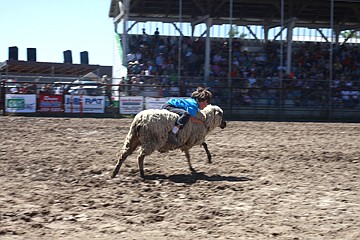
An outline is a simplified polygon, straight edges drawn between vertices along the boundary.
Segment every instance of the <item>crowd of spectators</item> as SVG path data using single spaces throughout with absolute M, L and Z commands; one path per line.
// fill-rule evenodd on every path
M 247 46 L 250 40 L 233 39 L 232 45 L 231 80 L 233 89 L 231 94 L 234 103 L 242 105 L 251 105 L 264 104 L 272 107 L 280 104 L 281 99 L 296 106 L 307 107 L 326 107 L 331 103 L 331 107 L 359 107 L 360 73 L 360 46 L 347 44 L 333 46 L 333 63 L 332 82 L 329 81 L 330 77 L 329 61 L 330 63 L 329 43 L 309 42 L 293 42 L 291 74 L 285 74 L 286 52 L 284 52 L 284 61 L 283 68 L 280 67 L 280 42 L 263 43 L 255 40 L 251 41 L 251 47 Z M 143 35 L 129 35 L 129 52 L 127 56 L 128 64 L 129 84 L 158 85 L 164 86 L 160 91 L 163 96 L 186 95 L 188 87 L 204 84 L 214 92 L 215 100 L 221 102 L 226 100 L 229 95 L 225 87 L 228 86 L 229 60 L 229 46 L 228 39 L 211 39 L 210 68 L 210 78 L 204 83 L 205 38 L 197 38 L 183 37 L 181 44 L 181 62 L 179 66 L 178 45 L 179 38 L 171 36 L 161 36 L 157 29 L 153 34 L 149 34 L 143 29 Z M 178 67 L 180 67 L 181 80 L 178 79 Z M 180 90 L 171 91 L 172 87 Z M 286 50 L 286 42 L 283 49 Z
M 6 93 L 13 94 L 32 94 L 36 93 L 36 85 L 35 83 L 31 84 L 26 83 L 22 84 L 14 83 L 10 83 L 7 85 L 6 92 Z

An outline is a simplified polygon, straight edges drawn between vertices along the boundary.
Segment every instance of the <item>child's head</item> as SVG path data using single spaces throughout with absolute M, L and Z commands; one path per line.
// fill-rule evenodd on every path
M 206 107 L 210 102 L 212 97 L 212 93 L 208 90 L 206 88 L 198 87 L 196 91 L 195 91 L 191 94 L 191 98 L 195 99 L 198 103 L 199 104 L 199 108 L 202 109 Z

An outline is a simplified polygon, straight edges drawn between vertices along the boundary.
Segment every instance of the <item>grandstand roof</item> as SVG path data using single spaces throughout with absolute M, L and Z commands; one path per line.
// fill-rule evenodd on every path
M 100 65 L 75 64 L 63 63 L 38 62 L 23 61 L 11 60 L 7 60 L 7 61 L 0 63 L 0 73 L 5 74 L 9 74 L 13 73 L 19 74 L 40 75 L 47 76 L 45 75 L 72 76 L 82 76 L 90 72 L 94 72 L 100 68 Z
M 271 27 L 280 26 L 281 18 L 281 0 L 233 0 L 233 23 L 239 26 L 250 25 L 257 25 Z M 296 18 L 295 27 L 322 28 L 329 28 L 330 24 L 331 0 L 284 0 L 284 20 Z M 142 22 L 150 21 L 167 22 L 179 22 L 179 0 L 130 0 L 130 11 L 128 20 Z M 182 0 L 182 22 L 192 22 L 197 20 L 204 16 L 209 15 L 213 20 L 213 24 L 220 25 L 229 23 L 229 12 L 230 0 Z M 360 29 L 360 0 L 334 0 L 334 27 L 343 30 L 349 30 Z M 111 4 L 109 13 L 109 17 L 116 18 L 120 13 L 118 0 L 111 0 Z

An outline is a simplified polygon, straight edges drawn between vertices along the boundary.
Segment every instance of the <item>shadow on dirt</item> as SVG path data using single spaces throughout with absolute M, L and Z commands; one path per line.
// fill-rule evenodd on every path
M 252 181 L 252 179 L 245 177 L 226 176 L 216 175 L 209 176 L 201 172 L 195 172 L 197 173 L 185 174 L 177 174 L 168 176 L 160 174 L 154 174 L 145 176 L 146 181 L 147 180 L 157 180 L 161 179 L 164 180 L 168 180 L 172 182 L 178 183 L 193 184 L 200 180 L 204 181 L 215 182 L 227 181 L 228 182 L 237 182 Z

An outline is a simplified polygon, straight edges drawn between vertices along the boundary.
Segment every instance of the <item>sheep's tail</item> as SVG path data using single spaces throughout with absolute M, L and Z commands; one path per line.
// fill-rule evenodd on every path
M 138 139 L 138 131 L 140 127 L 136 125 L 134 120 L 131 126 L 129 131 L 124 141 L 124 143 L 120 151 L 116 154 L 117 162 L 117 163 L 113 172 L 110 178 L 114 178 L 120 170 L 121 166 L 128 156 L 130 156 L 136 149 L 140 144 L 139 140 Z

